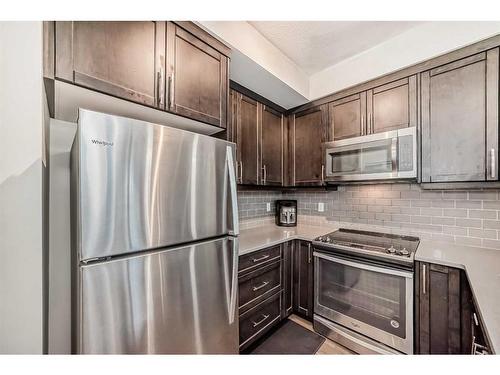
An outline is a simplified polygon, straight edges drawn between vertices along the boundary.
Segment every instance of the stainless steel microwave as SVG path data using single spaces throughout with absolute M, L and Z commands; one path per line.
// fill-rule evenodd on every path
M 413 179 L 417 177 L 417 156 L 416 127 L 401 129 L 336 141 L 324 143 L 325 161 L 325 181 L 330 182 L 339 182 L 400 179 Z

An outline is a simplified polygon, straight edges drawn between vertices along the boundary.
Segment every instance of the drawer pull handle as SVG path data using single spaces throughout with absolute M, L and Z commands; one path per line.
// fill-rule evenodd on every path
M 262 315 L 262 319 L 258 321 L 257 322 L 253 321 L 252 322 L 254 328 L 258 326 L 268 319 L 271 316 L 269 315 Z
M 264 287 L 270 283 L 267 281 L 263 282 L 260 286 L 254 286 L 253 289 L 254 292 L 259 290 L 263 288 Z
M 268 254 L 266 255 L 265 255 L 259 258 L 253 258 L 252 260 L 254 263 L 262 261 L 270 257 L 270 255 Z

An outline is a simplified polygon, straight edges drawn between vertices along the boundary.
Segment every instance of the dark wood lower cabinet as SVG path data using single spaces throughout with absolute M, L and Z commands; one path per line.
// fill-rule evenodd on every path
M 471 354 L 475 342 L 477 347 L 487 347 L 482 328 L 475 310 L 472 294 L 465 272 L 461 270 L 436 264 L 421 262 L 417 262 L 415 272 L 415 354 Z
M 239 331 L 240 351 L 247 348 L 262 336 L 281 320 L 281 293 L 279 292 L 265 300 L 260 304 L 247 311 L 240 315 L 239 320 Z
M 284 318 L 288 316 L 292 313 L 292 302 L 293 280 L 293 274 L 292 270 L 293 262 L 293 250 L 294 242 L 290 241 L 283 244 L 283 268 L 282 272 L 283 282 L 283 298 L 282 317 Z
M 293 312 L 307 319 L 312 319 L 313 309 L 313 288 L 312 249 L 310 242 L 297 240 L 287 242 L 244 255 L 239 257 L 239 315 L 240 337 L 240 352 L 247 349 L 271 329 Z
M 313 250 L 310 242 L 306 241 L 298 240 L 294 242 L 293 261 L 293 312 L 306 318 L 312 321 L 313 315 Z

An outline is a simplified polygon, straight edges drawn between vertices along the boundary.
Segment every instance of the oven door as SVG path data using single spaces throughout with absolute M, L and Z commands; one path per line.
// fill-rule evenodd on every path
M 314 252 L 315 262 L 314 267 L 315 277 L 314 294 L 315 298 L 314 309 L 315 313 L 327 319 L 357 332 L 404 353 L 413 354 L 413 272 L 372 265 L 359 260 L 348 259 L 317 252 Z

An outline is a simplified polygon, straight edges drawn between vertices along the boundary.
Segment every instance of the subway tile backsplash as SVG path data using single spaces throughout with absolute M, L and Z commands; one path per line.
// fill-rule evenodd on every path
M 386 228 L 394 232 L 412 234 L 425 238 L 455 242 L 472 246 L 480 246 L 500 249 L 500 190 L 436 191 L 422 190 L 418 184 L 379 184 L 375 185 L 340 186 L 338 191 L 312 192 L 305 191 L 284 193 L 272 191 L 239 192 L 238 196 L 240 220 L 245 221 L 274 216 L 274 201 L 278 199 L 296 199 L 298 203 L 299 222 L 310 221 L 315 218 L 315 223 L 319 221 L 353 223 Z M 324 212 L 318 212 L 318 205 L 321 201 L 325 206 Z M 271 202 L 271 212 L 266 211 L 266 202 Z

